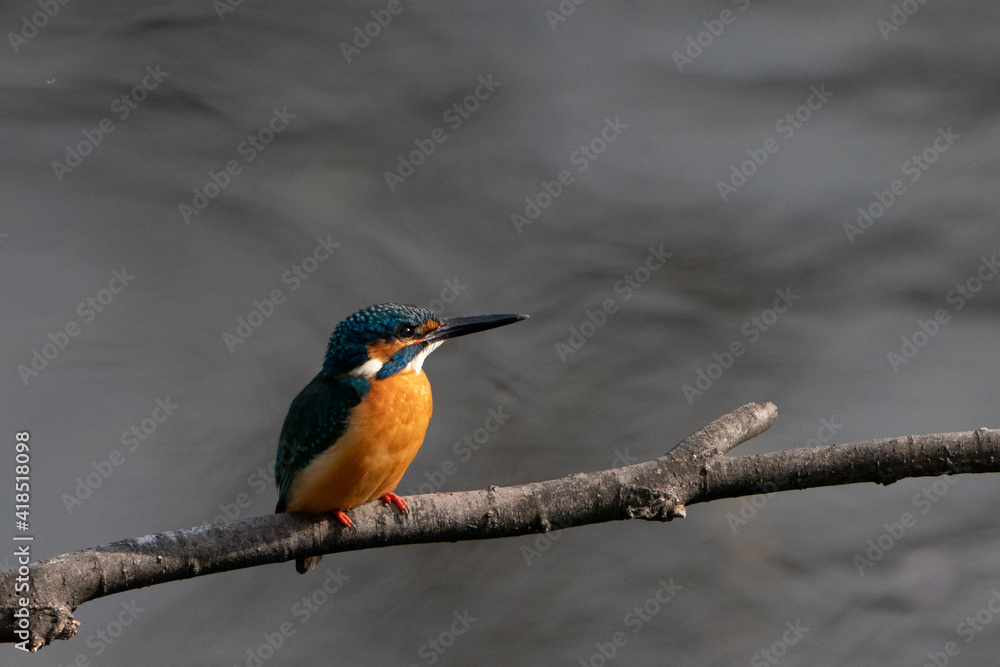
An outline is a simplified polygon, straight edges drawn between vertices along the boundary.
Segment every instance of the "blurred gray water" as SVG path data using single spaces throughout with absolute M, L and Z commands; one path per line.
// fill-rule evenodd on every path
M 0 404 L 5 441 L 28 429 L 33 443 L 35 555 L 46 557 L 126 537 L 271 512 L 276 497 L 269 471 L 287 403 L 319 368 L 329 332 L 350 311 L 383 300 L 432 304 L 444 315 L 529 312 L 526 323 L 448 344 L 426 364 L 437 408 L 427 439 L 400 488 L 451 491 L 540 480 L 655 457 L 706 422 L 748 401 L 775 401 L 778 425 L 734 453 L 996 425 L 998 279 L 986 279 L 998 248 L 1000 11 L 994 3 L 789 2 L 635 3 L 360 3 L 334 8 L 304 2 L 220 4 L 63 4 L 48 18 L 35 2 L 10 3 L 2 9 L 0 262 L 3 268 L 3 336 L 9 351 Z M 1000 621 L 987 606 L 1000 581 L 997 478 L 985 475 L 785 493 L 691 507 L 687 519 L 664 525 L 629 522 L 511 540 L 379 549 L 327 557 L 318 571 L 300 577 L 288 563 L 129 592 L 80 607 L 81 636 L 46 649 L 32 664 L 152 665 L 367 664 L 436 665 L 921 665 L 954 642 L 950 665 L 995 663 Z M 871 542 L 892 545 L 858 573 Z M 3 664 L 28 665 L 30 659 L 5 646 Z M 494 433 L 484 431 L 491 412 L 508 416 Z

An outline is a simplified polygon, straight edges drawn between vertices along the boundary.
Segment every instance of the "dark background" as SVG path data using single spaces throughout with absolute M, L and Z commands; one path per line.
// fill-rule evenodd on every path
M 132 536 L 271 512 L 276 498 L 269 470 L 288 402 L 318 369 L 331 329 L 357 308 L 386 300 L 432 305 L 444 316 L 524 311 L 528 322 L 444 345 L 424 366 L 435 388 L 436 412 L 424 446 L 400 486 L 408 494 L 432 478 L 443 492 L 535 481 L 654 457 L 712 419 L 749 401 L 775 401 L 781 414 L 774 429 L 734 453 L 996 426 L 998 280 L 975 281 L 998 250 L 1000 9 L 988 2 L 909 3 L 906 23 L 882 36 L 895 8 L 891 2 L 561 3 L 567 19 L 550 24 L 558 3 L 404 3 L 387 15 L 388 3 L 244 2 L 220 16 L 205 2 L 65 4 L 27 39 L 11 41 L 40 6 L 9 2 L 0 13 L 4 67 L 0 69 L 2 334 L 9 352 L 0 398 L 4 442 L 28 429 L 33 445 L 32 530 L 39 559 Z M 997 655 L 1000 620 L 987 606 L 1000 584 L 996 477 L 984 475 L 794 492 L 694 506 L 684 521 L 601 525 L 537 537 L 371 550 L 327 557 L 308 577 L 283 564 L 160 586 L 92 602 L 79 609 L 80 637 L 48 648 L 31 665 L 254 665 L 267 635 L 294 630 L 262 664 L 601 665 L 615 632 L 625 639 L 608 665 L 791 665 L 920 665 L 955 642 L 950 664 L 985 664 Z M 446 138 L 405 181 L 390 189 L 384 176 L 439 127 Z M 518 229 L 512 220 L 565 169 L 574 178 L 533 222 Z M 180 211 L 231 160 L 240 169 L 188 224 Z M 277 288 L 284 299 L 241 344 L 224 341 Z M 239 145 L 268 125 L 276 111 L 293 116 L 251 163 Z M 573 354 L 557 351 L 608 298 L 616 308 Z M 608 119 L 627 125 L 582 172 L 578 150 L 598 138 Z M 485 427 L 491 408 L 510 417 L 468 457 L 454 445 Z M 339 246 L 304 279 L 284 278 L 314 252 L 319 237 Z M 392 17 L 348 63 L 342 49 L 373 17 Z M 474 93 L 481 77 L 500 83 L 461 121 L 445 113 Z M 60 181 L 53 167 L 88 136 L 101 139 Z M 51 335 L 65 344 L 37 375 L 21 376 Z M 859 210 L 894 199 L 862 235 L 847 233 Z M 340 587 L 305 618 L 301 598 L 320 595 L 330 572 Z M 131 109 L 120 99 L 149 77 L 147 67 L 164 73 Z M 723 200 L 717 185 L 735 168 L 753 173 Z M 647 603 L 670 580 L 681 589 L 666 605 Z M 685 397 L 700 371 L 716 375 L 702 395 Z M 776 290 L 791 290 L 792 306 L 772 319 Z M 672 255 L 656 271 L 639 270 L 659 247 Z M 133 277 L 120 293 L 102 292 L 121 269 Z M 904 338 L 923 344 L 894 368 L 888 353 L 903 354 Z M 859 574 L 871 540 L 889 547 Z M 151 422 L 158 399 L 177 405 L 162 423 Z M 122 445 L 123 434 L 145 422 L 145 440 Z M 29 665 L 29 658 L 7 646 L 4 664 Z M 645 280 L 629 293 L 617 285 L 627 274 Z M 476 620 L 452 636 L 455 613 Z M 832 95 L 808 109 L 812 87 Z M 736 341 L 744 351 L 729 364 L 723 353 Z M 696 54 L 679 72 L 674 53 Z M 912 157 L 935 160 L 913 173 Z M 972 279 L 968 299 L 952 292 Z M 450 460 L 455 474 L 435 475 Z

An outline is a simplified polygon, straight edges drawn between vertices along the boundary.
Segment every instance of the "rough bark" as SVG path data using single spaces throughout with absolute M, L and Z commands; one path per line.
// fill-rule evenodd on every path
M 72 615 L 76 608 L 89 600 L 150 585 L 321 554 L 405 544 L 498 538 L 543 532 L 614 520 L 639 519 L 666 521 L 685 516 L 686 505 L 767 492 L 866 482 L 886 485 L 907 477 L 1000 471 L 1000 430 L 993 429 L 895 438 L 736 457 L 725 455 L 734 447 L 767 430 L 778 417 L 774 404 L 750 403 L 714 421 L 654 461 L 523 485 L 456 493 L 439 493 L 408 497 L 409 514 L 373 502 L 351 511 L 357 529 L 344 529 L 335 519 L 288 514 L 270 515 L 128 539 L 30 564 L 30 635 L 27 646 L 34 651 L 56 639 L 70 639 L 80 627 Z M 19 595 L 13 591 L 18 571 L 0 573 L 0 642 L 21 642 L 14 617 Z

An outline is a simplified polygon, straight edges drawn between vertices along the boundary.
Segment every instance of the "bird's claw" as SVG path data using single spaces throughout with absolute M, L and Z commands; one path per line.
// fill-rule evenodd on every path
M 388 492 L 380 497 L 380 500 L 388 504 L 392 504 L 399 508 L 400 511 L 404 513 L 408 513 L 408 506 L 405 500 L 398 495 L 392 492 Z

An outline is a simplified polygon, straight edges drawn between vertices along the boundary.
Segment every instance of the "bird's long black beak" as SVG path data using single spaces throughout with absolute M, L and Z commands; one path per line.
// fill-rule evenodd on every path
M 512 314 L 497 314 L 493 315 L 462 317 L 440 318 L 440 326 L 428 335 L 423 342 L 441 341 L 452 338 L 482 331 L 510 324 L 526 319 L 528 315 Z

